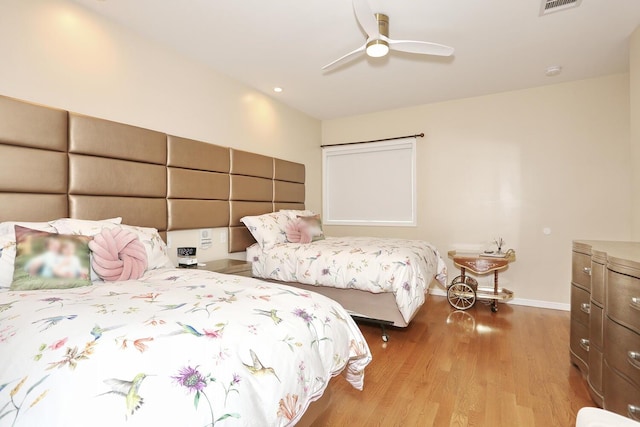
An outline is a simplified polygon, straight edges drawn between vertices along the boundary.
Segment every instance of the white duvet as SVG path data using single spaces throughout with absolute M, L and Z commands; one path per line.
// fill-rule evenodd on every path
M 427 242 L 415 240 L 361 237 L 329 237 L 308 244 L 290 243 L 280 243 L 265 251 L 257 243 L 247 249 L 247 260 L 252 262 L 253 276 L 285 282 L 297 282 L 305 284 L 364 290 L 375 293 L 390 292 L 394 294 L 398 308 L 405 321 L 409 322 L 415 312 L 425 301 L 425 295 L 431 282 L 435 278 L 446 287 L 446 266 L 437 249 Z
M 58 426 L 62 427 L 109 426 L 282 426 L 295 424 L 310 403 L 321 396 L 331 378 L 341 372 L 355 388 L 362 389 L 365 366 L 372 360 L 369 349 L 358 328 L 340 305 L 320 295 L 252 279 L 195 270 L 154 270 L 137 281 L 107 283 L 74 289 L 19 292 L 0 292 L 0 426 Z

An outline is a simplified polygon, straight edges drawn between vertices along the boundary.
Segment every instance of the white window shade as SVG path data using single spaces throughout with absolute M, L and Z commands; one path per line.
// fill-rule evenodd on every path
M 367 225 L 416 226 L 416 139 L 412 137 L 398 140 L 331 147 L 324 147 L 323 152 L 323 223 L 330 225 Z

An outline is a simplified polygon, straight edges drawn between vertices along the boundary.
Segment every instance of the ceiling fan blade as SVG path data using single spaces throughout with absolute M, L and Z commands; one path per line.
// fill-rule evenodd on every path
M 369 38 L 374 38 L 374 39 L 379 37 L 379 30 L 378 23 L 367 1 L 368 0 L 353 0 L 353 8 L 357 19 L 359 23 L 362 28 L 366 33 Z
M 386 38 L 387 42 L 389 43 L 390 49 L 404 52 L 422 54 L 440 56 L 451 56 L 454 52 L 454 48 L 444 45 L 429 42 L 405 40 L 395 40 Z
M 365 44 L 350 52 L 346 54 L 332 62 L 322 67 L 322 71 L 330 68 L 340 63 L 345 62 L 352 57 L 359 53 L 364 51 L 366 47 L 366 44 Z

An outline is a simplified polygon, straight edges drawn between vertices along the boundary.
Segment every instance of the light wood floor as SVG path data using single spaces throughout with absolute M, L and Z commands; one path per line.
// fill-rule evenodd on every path
M 314 423 L 314 427 L 331 426 L 574 426 L 577 411 L 583 406 L 594 406 L 579 372 L 569 361 L 569 312 L 500 304 L 498 313 L 493 314 L 488 306 L 479 303 L 466 313 L 454 312 L 443 297 L 431 296 L 408 328 L 391 330 L 389 343 L 384 348 L 378 326 L 360 325 L 373 354 L 373 360 L 366 370 L 364 391 L 354 390 L 342 377 L 334 378 L 331 386 L 334 393 L 330 408 Z

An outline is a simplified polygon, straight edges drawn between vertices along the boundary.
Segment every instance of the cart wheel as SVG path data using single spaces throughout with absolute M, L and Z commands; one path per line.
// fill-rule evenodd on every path
M 469 284 L 460 282 L 456 282 L 457 277 L 449 287 L 447 291 L 447 297 L 451 306 L 459 310 L 467 310 L 472 307 L 473 307 L 476 301 L 476 290 Z
M 470 276 L 465 276 L 465 278 L 464 283 L 476 289 L 478 284 L 477 280 Z M 458 283 L 463 283 L 462 276 L 460 275 L 452 279 L 451 285 L 460 284 Z
M 496 301 L 492 301 L 491 306 L 491 311 L 494 313 L 498 312 L 498 305 Z

